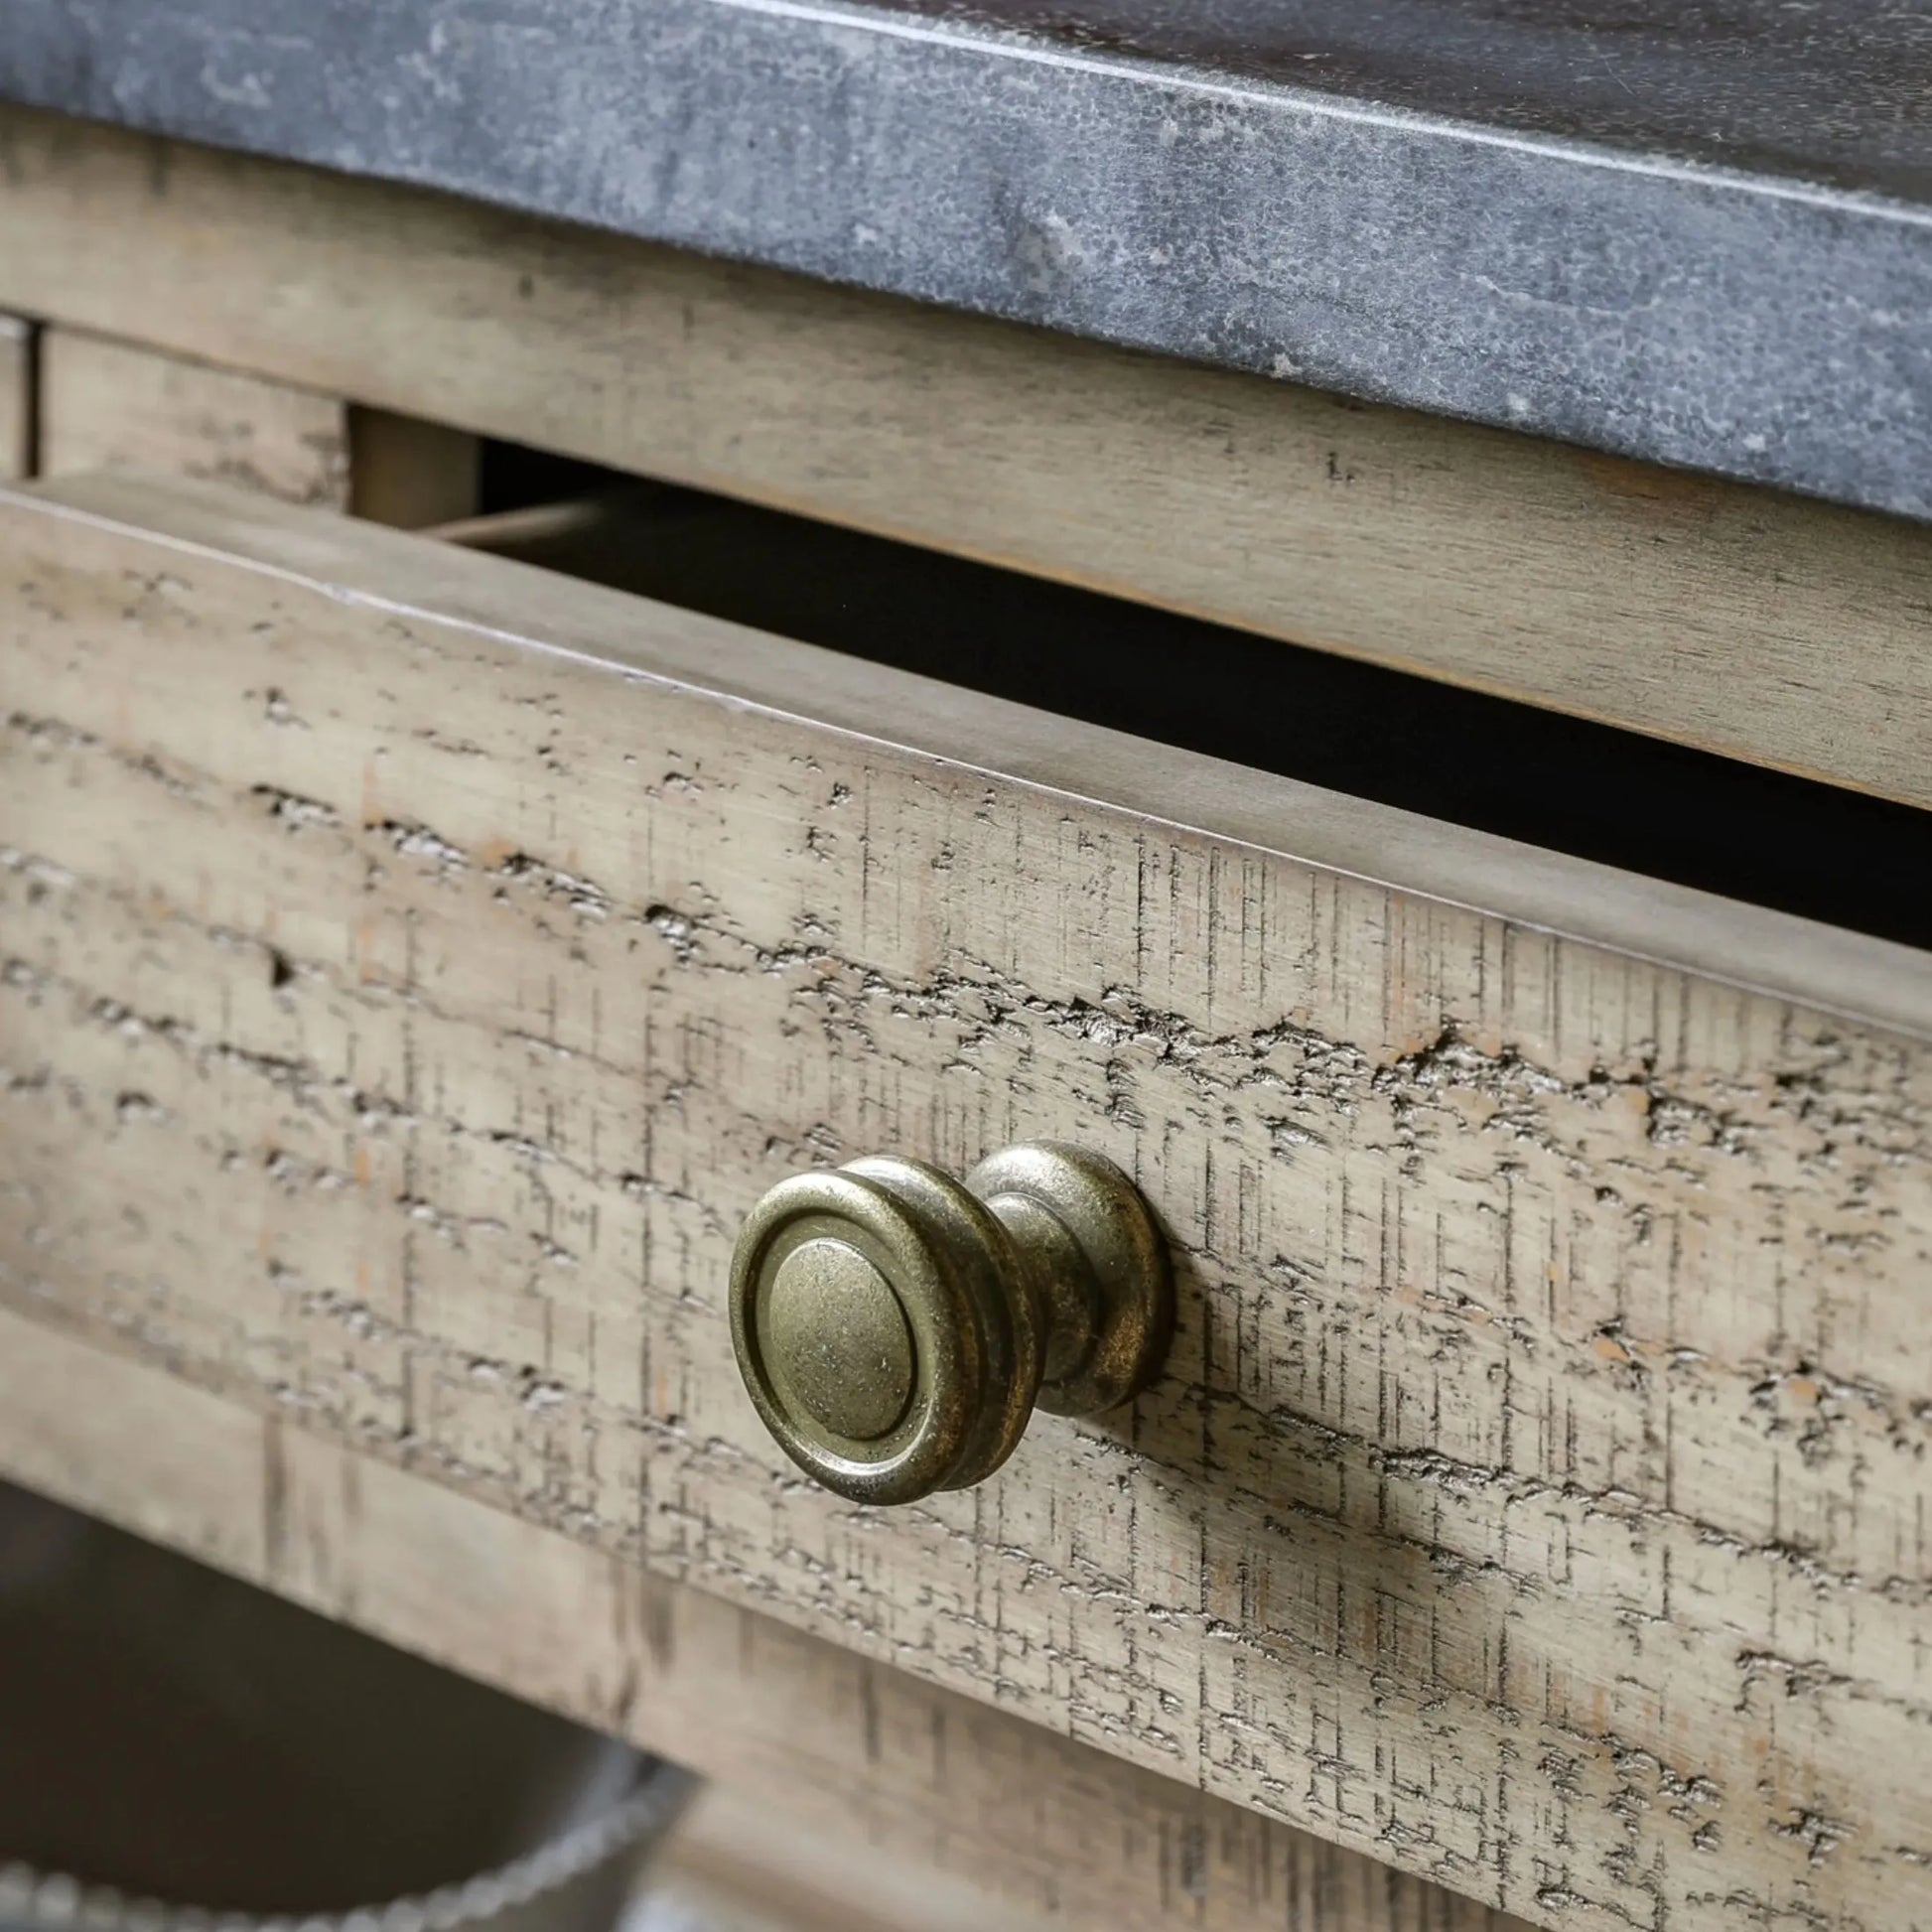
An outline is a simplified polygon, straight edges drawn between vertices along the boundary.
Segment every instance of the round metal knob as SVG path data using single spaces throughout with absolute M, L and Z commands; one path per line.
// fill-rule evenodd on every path
M 1035 1406 L 1063 1414 L 1097 1414 L 1135 1395 L 1158 1371 L 1172 1331 L 1173 1300 L 1167 1252 L 1148 1205 L 1130 1180 L 1105 1159 L 1054 1143 L 1025 1143 L 992 1155 L 961 1181 L 919 1162 L 880 1156 L 784 1179 L 756 1204 L 734 1249 L 730 1294 L 733 1337 L 742 1374 L 760 1417 L 793 1461 L 825 1486 L 857 1502 L 897 1503 L 983 1480 L 1013 1452 Z

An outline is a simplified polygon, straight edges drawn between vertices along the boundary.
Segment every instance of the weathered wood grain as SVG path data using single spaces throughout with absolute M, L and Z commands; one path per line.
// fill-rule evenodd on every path
M 705 1785 L 680 1819 L 676 1833 L 655 1857 L 642 1896 L 636 1932 L 983 1932 L 990 1923 L 1012 1932 L 1035 1932 L 1047 1921 L 1017 1913 L 977 1888 L 952 1882 L 923 1862 L 886 1864 L 835 1827 L 803 1827 L 783 1809 L 752 1801 L 729 1787 Z
M 632 1740 L 720 1781 L 734 1817 L 753 1807 L 768 1841 L 757 1870 L 769 1877 L 801 1829 L 842 1856 L 858 1848 L 881 1872 L 817 1868 L 827 1925 L 853 1923 L 856 1902 L 908 1926 L 1033 1924 L 1085 1932 L 1514 1932 L 1521 1922 L 760 1615 L 640 1570 L 414 1474 L 212 1396 L 167 1373 L 0 1311 L 0 1471 L 442 1663 Z M 903 1910 L 908 1881 L 933 1905 L 923 1919 Z
M 739 1791 L 715 1783 L 704 1786 L 680 1819 L 676 1836 L 653 1861 L 639 1932 L 1042 1932 L 1061 1915 L 1022 1913 L 980 1883 L 936 1870 L 926 1859 L 885 1860 L 837 1824 L 803 1824 L 787 1805 L 754 1801 Z M 1069 1842 L 1059 1883 L 1076 1895 L 1094 1863 L 1089 1849 Z M 997 1864 L 1003 1848 L 989 1840 L 984 1857 Z M 1483 1909 L 1437 1894 L 1454 1910 Z M 1188 1909 L 1176 1891 L 1180 1922 L 1186 1923 Z M 1265 1921 L 1277 1916 L 1264 1907 L 1254 1916 Z M 1370 1875 L 1380 1869 L 1362 1861 Z
M 35 354 L 32 326 L 13 316 L 0 315 L 0 483 L 28 478 L 33 466 Z
M 396 189 L 0 108 L 0 303 L 404 412 L 942 547 L 1924 804 L 1932 804 L 1932 534 L 1920 527 L 1476 429 L 855 294 Z
M 0 503 L 5 1122 L 0 1300 L 626 1559 L 1555 1927 L 1932 1927 L 1932 1790 L 1917 1773 L 1932 1713 L 1932 1553 L 1926 1541 L 1932 1336 L 1932 990 L 1923 956 L 1405 817 L 420 540 L 187 486 L 166 496 L 116 483 Z M 958 1167 L 1021 1133 L 1085 1141 L 1135 1172 L 1174 1235 L 1183 1311 L 1167 1379 L 1107 1428 L 1042 1419 L 995 1481 L 903 1511 L 855 1510 L 803 1485 L 759 1431 L 733 1370 L 721 1296 L 733 1227 L 759 1191 L 794 1167 L 886 1147 Z
M 42 345 L 42 474 L 54 477 L 114 469 L 212 480 L 288 501 L 344 510 L 348 507 L 350 467 L 346 406 L 337 397 L 65 327 L 46 330 Z
M 479 442 L 471 433 L 346 403 L 340 397 L 61 326 L 42 333 L 40 470 L 50 478 L 115 470 L 214 481 L 286 501 L 336 509 L 406 529 L 434 524 L 474 513 L 479 495 Z

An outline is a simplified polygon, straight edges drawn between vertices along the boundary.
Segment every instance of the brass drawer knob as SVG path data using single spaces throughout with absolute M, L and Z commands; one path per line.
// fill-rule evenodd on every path
M 1173 1328 L 1173 1300 L 1167 1251 L 1146 1201 L 1125 1174 L 1104 1159 L 1064 1145 L 1026 1142 L 988 1157 L 962 1182 L 920 1162 L 879 1156 L 781 1180 L 756 1204 L 734 1248 L 730 1293 L 733 1336 L 742 1375 L 766 1428 L 797 1464 L 826 1487 L 857 1502 L 897 1503 L 983 1480 L 1012 1453 L 1035 1405 L 1058 1414 L 1097 1414 L 1139 1392 L 1159 1369 Z

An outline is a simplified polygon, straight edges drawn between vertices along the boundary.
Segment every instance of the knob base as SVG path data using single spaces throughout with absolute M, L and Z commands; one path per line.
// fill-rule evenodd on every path
M 966 1177 L 966 1185 L 1008 1226 L 1033 1273 L 1046 1330 L 1044 1373 L 1034 1405 L 1054 1414 L 1082 1416 L 1104 1412 L 1129 1399 L 1155 1378 L 1172 1336 L 1174 1310 L 1167 1248 L 1142 1193 L 1113 1163 L 1079 1148 L 1049 1141 L 1009 1146 L 981 1162 Z M 1064 1238 L 1042 1239 L 1036 1215 L 1048 1215 Z

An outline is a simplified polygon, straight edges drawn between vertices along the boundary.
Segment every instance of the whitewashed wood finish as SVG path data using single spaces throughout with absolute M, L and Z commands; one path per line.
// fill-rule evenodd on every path
M 897 1919 L 902 1932 L 938 1932 L 938 1923 L 1110 1932 L 1520 1932 L 1520 1922 L 1343 1850 L 709 1594 L 657 1577 L 426 1478 L 210 1394 L 167 1372 L 0 1310 L 0 1472 L 387 1640 L 633 1741 L 720 1781 L 734 1815 L 763 1817 L 783 1859 L 798 1830 L 880 1869 L 813 1872 L 815 1892 Z M 910 1879 L 932 1907 L 925 1920 L 902 1909 Z M 757 1869 L 775 1880 L 769 1841 Z
M 1932 1350 L 1932 991 L 1924 957 L 1137 743 L 477 555 L 193 486 L 164 495 L 116 482 L 1 503 L 5 830 L 6 1302 L 545 1524 L 1555 1927 L 1932 1927 L 1932 1787 L 1916 1774 L 1932 1713 L 1932 1553 L 1925 1542 Z M 1137 1173 L 1175 1237 L 1183 1311 L 1169 1376 L 1127 1415 L 1096 1429 L 1042 1417 L 999 1479 L 904 1511 L 857 1511 L 801 1483 L 760 1432 L 733 1370 L 721 1297 L 732 1230 L 758 1192 L 793 1168 L 885 1147 L 959 1167 L 1022 1133 L 1087 1142 Z
M 406 191 L 0 108 L 0 303 L 418 416 L 775 504 L 1929 805 L 1932 801 L 1932 534 L 1920 527 L 1486 431 L 785 278 Z
M 213 480 L 293 502 L 346 510 L 351 473 L 346 405 L 337 397 L 69 328 L 49 328 L 42 345 L 42 473 L 50 477 L 113 470 Z
M 34 332 L 26 322 L 0 313 L 0 482 L 18 481 L 28 476 L 32 468 L 33 404 L 35 366 Z

